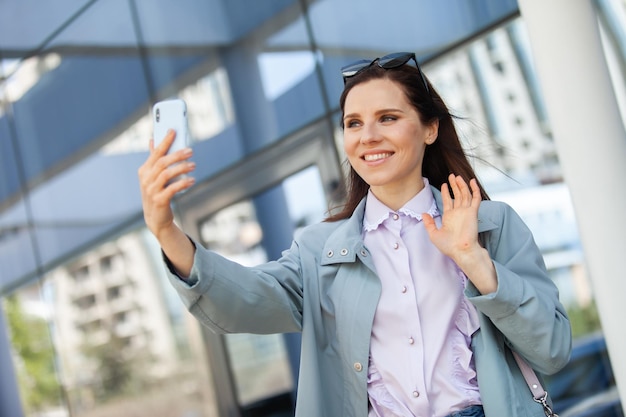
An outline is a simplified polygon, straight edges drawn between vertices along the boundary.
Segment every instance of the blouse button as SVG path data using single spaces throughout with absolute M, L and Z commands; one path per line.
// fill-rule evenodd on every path
M 408 290 L 406 286 L 403 286 L 401 290 L 402 293 L 406 293 L 407 291 Z
M 395 213 L 394 213 L 392 217 L 394 219 L 392 220 L 397 220 L 399 219 L 399 215 Z
M 361 372 L 363 368 L 361 363 L 360 362 L 356 362 L 355 364 L 354 362 L 354 367 L 355 371 L 360 372 Z
M 411 337 L 410 336 L 408 340 L 409 344 L 413 345 L 414 343 L 414 339 Z
M 393 247 L 396 251 L 399 247 L 399 244 L 397 242 L 395 243 L 394 243 Z
M 420 394 L 419 393 L 416 389 L 412 394 L 414 398 L 420 397 L 419 396 Z

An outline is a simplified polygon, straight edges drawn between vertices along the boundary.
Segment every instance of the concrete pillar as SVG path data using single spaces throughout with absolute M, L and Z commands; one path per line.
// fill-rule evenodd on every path
M 626 303 L 622 300 L 626 290 L 623 262 L 626 251 L 626 188 L 624 184 L 626 177 L 626 136 L 602 47 L 593 0 L 518 0 L 521 14 L 527 27 L 537 70 L 566 182 L 570 189 L 586 260 L 620 396 L 626 401 L 626 334 L 623 322 L 626 315 Z

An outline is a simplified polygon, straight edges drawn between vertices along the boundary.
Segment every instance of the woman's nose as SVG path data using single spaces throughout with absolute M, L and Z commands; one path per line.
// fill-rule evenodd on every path
M 366 124 L 362 127 L 360 141 L 363 144 L 369 144 L 374 143 L 380 141 L 380 133 L 374 124 Z

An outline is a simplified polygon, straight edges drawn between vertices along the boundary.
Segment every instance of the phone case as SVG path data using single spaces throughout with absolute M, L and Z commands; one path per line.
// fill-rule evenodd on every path
M 163 140 L 166 135 L 168 130 L 172 129 L 176 131 L 176 137 L 168 152 L 171 153 L 184 148 L 190 146 L 190 140 L 188 128 L 186 103 L 181 99 L 172 99 L 170 100 L 160 101 L 153 106 L 152 116 L 153 120 L 153 135 L 155 147 Z

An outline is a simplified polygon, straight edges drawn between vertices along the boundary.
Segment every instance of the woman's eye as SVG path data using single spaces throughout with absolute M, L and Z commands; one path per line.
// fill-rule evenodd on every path
M 346 127 L 351 128 L 351 127 L 355 127 L 359 125 L 359 122 L 356 120 L 350 120 L 346 123 Z
M 385 122 L 388 121 L 393 121 L 397 119 L 395 116 L 390 115 L 386 115 L 381 117 L 381 121 Z

